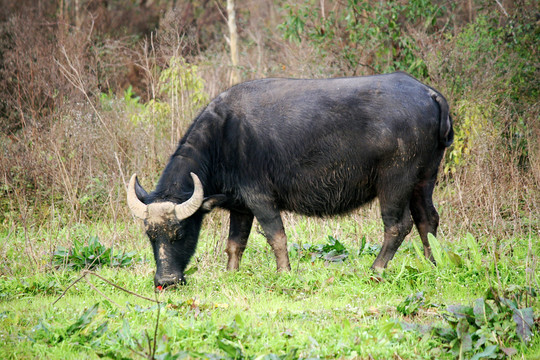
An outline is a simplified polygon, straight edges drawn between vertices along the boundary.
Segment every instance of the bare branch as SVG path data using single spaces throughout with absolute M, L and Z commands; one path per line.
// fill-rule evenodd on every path
M 115 284 L 101 276 L 94 272 L 89 271 L 85 271 L 86 273 L 97 277 L 109 284 L 125 292 L 149 301 L 154 302 L 159 304 L 160 302 L 157 300 L 149 298 L 131 291 L 124 288 L 116 284 Z
M 503 6 L 499 0 L 495 0 L 497 4 L 498 4 L 501 9 L 503 13 L 506 17 L 509 17 L 509 14 L 508 13 Z
M 66 294 L 68 290 L 72 287 L 78 282 L 86 276 L 86 273 L 83 273 L 83 274 L 69 285 L 64 291 L 52 304 L 53 306 Z
M 87 283 L 89 284 L 91 288 L 102 296 L 110 302 L 116 305 L 117 307 L 122 308 L 120 305 L 111 299 L 98 289 L 94 286 L 94 284 L 90 282 L 86 276 L 84 278 Z
M 88 270 L 84 270 L 79 278 L 78 278 L 70 284 L 60 296 L 51 304 L 54 305 L 67 293 L 67 291 L 82 279 L 88 275 L 92 275 L 117 288 L 129 294 L 155 303 L 160 304 L 160 302 L 157 298 L 155 299 L 149 298 L 126 289 L 110 281 L 96 273 Z M 87 280 L 90 286 L 100 294 L 112 303 L 113 303 L 119 307 L 122 307 L 110 299 L 100 291 L 91 283 Z

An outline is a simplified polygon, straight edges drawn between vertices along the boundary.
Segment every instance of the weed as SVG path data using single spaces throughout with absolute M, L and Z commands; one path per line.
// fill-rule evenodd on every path
M 330 262 L 341 262 L 348 258 L 348 251 L 343 244 L 333 237 L 328 235 L 328 242 L 324 244 L 313 245 L 307 244 L 300 245 L 296 243 L 292 243 L 291 247 L 293 251 L 293 255 L 297 255 L 299 259 L 313 261 L 320 259 Z
M 407 316 L 408 315 L 414 315 L 418 313 L 418 308 L 425 306 L 425 297 L 423 292 L 417 292 L 419 293 L 409 295 L 406 299 L 397 306 L 397 311 L 403 315 Z
M 442 341 L 444 350 L 456 358 L 463 359 L 499 358 L 514 355 L 521 351 L 531 341 L 537 326 L 534 313 L 532 307 L 524 308 L 520 307 L 520 303 L 513 299 L 522 299 L 524 294 L 537 295 L 530 289 L 513 287 L 512 292 L 512 299 L 501 297 L 494 288 L 489 288 L 485 297 L 476 299 L 473 305 L 450 305 L 441 313 L 446 326 L 422 326 L 406 324 L 405 328 L 418 330 L 424 333 L 429 332 Z M 422 292 L 408 296 L 396 309 L 404 315 L 414 315 L 420 307 L 425 306 L 425 298 Z
M 69 249 L 59 246 L 53 255 L 53 264 L 56 266 L 64 266 L 75 270 L 86 269 L 90 269 L 98 266 L 125 267 L 132 265 L 137 258 L 135 252 L 115 252 L 110 248 L 105 247 L 96 236 L 91 236 L 88 240 L 88 244 L 84 245 L 83 241 L 75 240 L 73 246 Z
M 0 278 L 0 299 L 5 301 L 15 297 L 15 298 L 19 298 L 27 296 L 34 296 L 41 295 L 43 296 L 59 294 L 62 292 L 62 287 L 59 279 L 50 275 L 45 277 L 40 276 L 36 276 L 28 278 L 24 277 L 15 279 L 3 277 Z
M 366 236 L 363 236 L 361 240 L 361 245 L 359 249 L 358 254 L 359 256 L 366 255 L 370 255 L 375 256 L 379 253 L 381 249 L 381 245 L 377 244 L 369 243 L 366 240 Z
M 54 328 L 43 320 L 33 329 L 33 334 L 32 341 L 43 341 L 52 345 L 65 341 L 79 344 L 90 343 L 104 335 L 107 330 L 108 321 L 101 322 L 105 316 L 105 311 L 99 308 L 100 303 L 96 303 L 81 314 L 72 324 L 65 328 L 63 327 Z

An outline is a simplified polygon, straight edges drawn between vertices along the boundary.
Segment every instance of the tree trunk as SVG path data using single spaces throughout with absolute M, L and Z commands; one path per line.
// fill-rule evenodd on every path
M 234 0 L 227 0 L 228 25 L 229 31 L 230 40 L 231 62 L 232 67 L 231 70 L 229 85 L 231 86 L 240 82 L 240 73 L 238 67 L 239 63 L 238 46 L 238 37 L 235 16 L 235 9 Z

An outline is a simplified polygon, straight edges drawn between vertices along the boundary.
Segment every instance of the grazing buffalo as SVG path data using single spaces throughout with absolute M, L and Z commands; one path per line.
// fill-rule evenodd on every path
M 414 221 L 423 243 L 425 256 L 433 261 L 427 233 L 436 234 L 439 218 L 432 202 L 432 195 L 439 166 L 445 150 L 453 141 L 452 123 L 447 102 L 440 93 L 405 73 L 394 73 L 384 75 L 316 80 L 290 79 L 265 79 L 246 82 L 235 86 L 217 96 L 193 121 L 167 165 L 154 191 L 148 194 L 140 185 L 135 174 L 130 180 L 127 197 L 129 207 L 135 216 L 142 219 L 153 248 L 156 265 L 155 286 L 162 287 L 185 281 L 183 272 L 195 251 L 203 216 L 216 206 L 230 211 L 230 230 L 226 249 L 229 270 L 238 269 L 255 216 L 260 224 L 275 255 L 278 270 L 290 270 L 286 235 L 279 211 L 290 211 L 306 215 L 327 216 L 346 213 L 378 197 L 384 226 L 384 244 L 372 266 L 375 270 L 385 268 L 410 230 Z

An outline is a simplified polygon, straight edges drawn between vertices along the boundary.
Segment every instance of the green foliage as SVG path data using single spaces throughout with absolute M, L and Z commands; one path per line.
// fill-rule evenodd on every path
M 238 326 L 237 321 L 242 322 L 240 314 L 238 314 L 230 325 L 220 327 L 217 334 L 216 339 L 217 347 L 226 353 L 230 358 L 235 359 L 244 359 L 244 357 L 242 349 L 243 347 L 238 335 Z
M 184 112 L 186 118 L 190 120 L 194 115 L 196 110 L 205 105 L 208 101 L 208 94 L 205 92 L 203 79 L 197 74 L 198 66 L 185 62 L 185 58 L 171 57 L 167 68 L 160 71 L 156 97 L 152 99 L 147 103 L 141 105 L 140 111 L 133 111 L 131 118 L 134 123 L 145 123 L 158 124 L 164 126 L 171 117 L 182 117 L 179 112 Z M 130 105 L 132 101 L 126 101 L 126 106 Z
M 442 342 L 443 353 L 451 354 L 454 359 L 466 359 L 501 358 L 514 355 L 531 341 L 537 326 L 535 322 L 535 315 L 532 307 L 522 307 L 523 299 L 536 297 L 536 293 L 532 288 L 512 286 L 506 294 L 507 298 L 500 296 L 494 288 L 489 288 L 485 297 L 476 299 L 473 305 L 450 305 L 441 313 L 444 320 L 443 325 L 420 326 L 412 324 L 403 323 L 404 328 L 432 334 Z M 423 292 L 410 295 L 397 306 L 397 311 L 405 316 L 417 315 L 420 307 L 430 307 L 434 305 L 426 305 L 426 299 Z
M 88 243 L 86 246 L 82 240 L 75 240 L 73 246 L 69 249 L 59 246 L 53 255 L 53 264 L 57 266 L 64 266 L 74 270 L 89 269 L 99 266 L 124 267 L 131 266 L 136 258 L 136 252 L 113 252 L 112 248 L 108 248 L 103 245 L 95 235 L 88 238 Z
M 458 126 L 455 126 L 455 132 L 454 143 L 446 155 L 446 160 L 444 166 L 445 173 L 451 173 L 455 172 L 457 168 L 463 166 L 464 161 L 468 159 L 474 149 L 478 147 L 482 139 L 487 138 L 496 138 L 500 135 L 496 133 L 496 128 L 488 124 L 494 117 L 496 110 L 494 103 L 486 103 L 475 101 L 461 100 L 456 103 L 453 108 L 459 121 Z
M 484 265 L 482 259 L 483 254 L 478 245 L 477 241 L 472 234 L 468 233 L 466 234 L 464 243 L 467 245 L 464 248 L 455 250 L 445 247 L 429 232 L 428 239 L 436 265 L 436 266 L 426 259 L 419 245 L 416 241 L 412 240 L 412 246 L 416 255 L 419 267 L 424 269 L 434 267 L 436 271 L 443 271 L 446 269 L 454 269 L 459 268 L 473 272 L 478 272 L 484 270 Z
M 425 297 L 423 292 L 417 292 L 419 293 L 409 295 L 406 299 L 397 306 L 397 311 L 403 315 L 407 316 L 408 315 L 414 315 L 418 313 L 419 308 L 425 306 Z
M 363 236 L 361 240 L 361 244 L 358 253 L 359 256 L 366 255 L 376 256 L 379 252 L 381 249 L 381 245 L 372 243 L 368 243 L 366 240 L 366 236 Z
M 60 282 L 55 276 L 38 277 L 36 276 L 28 278 L 24 277 L 17 279 L 11 279 L 4 277 L 0 277 L 0 301 L 6 301 L 13 298 L 18 298 L 41 295 L 51 295 L 60 294 L 63 290 Z
M 468 250 L 468 256 L 467 267 L 475 269 L 479 271 L 481 270 L 483 266 L 482 259 L 482 255 L 480 250 L 478 246 L 478 242 L 471 233 L 466 233 L 466 242 Z
M 419 0 L 403 2 L 371 2 L 359 0 L 348 0 L 342 7 L 323 14 L 318 1 L 306 0 L 298 5 L 285 4 L 284 9 L 287 13 L 283 22 L 280 26 L 285 39 L 296 42 L 307 41 L 323 56 L 332 55 L 344 60 L 350 73 L 355 74 L 359 66 L 367 66 L 376 72 L 387 72 L 397 70 L 404 70 L 416 76 L 423 77 L 427 76 L 427 68 L 422 59 L 417 56 L 419 46 L 409 34 L 408 27 L 416 27 L 426 31 L 431 31 L 439 17 L 444 13 L 445 9 L 425 0 Z
M 481 74 L 488 68 L 496 75 L 500 75 L 499 79 L 492 76 L 487 77 L 491 81 L 500 81 L 494 87 L 498 85 L 505 87 L 506 92 L 496 94 L 498 102 L 506 97 L 519 102 L 523 101 L 530 102 L 538 98 L 539 90 L 534 67 L 537 59 L 533 50 L 538 40 L 538 29 L 535 24 L 534 15 L 518 11 L 509 19 L 503 19 L 495 14 L 481 14 L 456 35 L 453 43 L 455 50 L 465 56 L 461 65 L 465 74 L 472 71 Z M 472 79 L 462 78 L 456 79 L 463 89 L 473 86 Z
M 106 315 L 106 313 L 103 309 L 99 310 L 99 303 L 95 303 L 94 305 L 83 312 L 77 320 L 67 327 L 61 327 L 55 328 L 48 324 L 43 320 L 33 329 L 34 333 L 31 341 L 42 341 L 52 345 L 67 341 L 78 344 L 90 343 L 104 335 L 108 329 L 108 321 L 101 322 Z
M 365 358 L 389 358 L 397 356 L 408 359 L 441 358 L 477 358 L 516 353 L 535 354 L 534 347 L 540 345 L 537 325 L 533 322 L 538 317 L 536 291 L 523 283 L 525 273 L 523 244 L 516 241 L 513 255 L 499 258 L 502 265 L 514 264 L 517 273 L 502 282 L 506 291 L 482 293 L 479 289 L 489 287 L 490 280 L 478 272 L 467 269 L 477 256 L 482 264 L 491 258 L 476 246 L 467 244 L 474 237 L 464 237 L 444 250 L 460 253 L 462 266 L 427 267 L 413 271 L 409 264 L 415 261 L 414 252 L 400 251 L 379 283 L 369 279 L 371 256 L 351 256 L 330 266 L 321 261 L 310 263 L 299 261 L 299 267 L 289 273 L 276 273 L 274 258 L 264 239 L 254 236 L 239 272 L 227 273 L 213 255 L 211 262 L 203 258 L 215 244 L 202 240 L 197 266 L 199 270 L 192 274 L 186 286 L 158 293 L 161 305 L 152 304 L 98 283 L 96 287 L 115 302 L 126 305 L 120 313 L 110 301 L 95 305 L 97 292 L 83 283 L 73 286 L 53 309 L 50 305 L 59 293 L 43 293 L 30 299 L 0 300 L 0 334 L 7 342 L 0 350 L 3 359 L 14 353 L 31 358 L 43 354 L 50 358 L 103 357 L 122 359 L 137 357 L 163 359 L 204 358 L 225 359 Z M 138 271 L 103 267 L 97 270 L 102 276 L 131 289 L 140 286 L 137 291 L 149 297 L 155 296 L 151 280 L 153 264 L 143 264 L 142 276 Z M 330 238 L 319 247 L 328 251 L 350 249 L 354 246 L 346 240 L 338 244 Z M 456 304 L 471 301 L 473 305 L 433 306 L 434 299 L 438 303 Z M 33 281 L 45 284 L 51 279 L 41 274 Z M 5 289 L 15 287 L 17 281 L 5 279 Z M 466 254 L 475 246 L 478 250 L 473 257 Z M 412 294 L 403 301 L 403 292 L 408 290 Z M 511 274 L 506 267 L 500 267 L 501 272 Z M 68 282 L 67 278 L 59 282 L 64 288 Z M 400 316 L 415 323 L 405 323 Z M 158 310 L 161 316 L 156 327 Z
M 473 306 L 459 305 L 451 305 L 447 307 L 447 313 L 443 313 L 445 321 L 450 325 L 450 329 L 444 328 L 434 328 L 434 334 L 445 340 L 447 348 L 458 359 L 469 358 L 474 359 L 489 358 L 499 358 L 505 355 L 512 355 L 517 353 L 516 349 L 510 345 L 515 344 L 519 345 L 519 341 L 525 344 L 531 341 L 533 332 L 536 326 L 532 307 L 520 308 L 516 301 L 499 296 L 494 289 L 490 287 L 485 298 L 480 298 L 475 301 Z M 536 294 L 527 289 L 520 289 L 520 293 L 527 292 L 531 295 Z
M 348 258 L 348 251 L 343 244 L 333 237 L 328 235 L 328 242 L 325 244 L 317 244 L 313 245 L 307 244 L 300 245 L 296 243 L 292 243 L 292 250 L 294 251 L 292 254 L 303 260 L 308 260 L 312 262 L 317 259 L 321 259 L 330 262 L 341 262 Z
M 539 94 L 537 70 L 534 65 L 537 61 L 538 28 L 532 14 L 518 9 L 510 18 L 502 18 L 496 13 L 480 13 L 475 19 L 454 34 L 446 33 L 445 45 L 449 50 L 436 53 L 438 59 L 430 71 L 439 74 L 450 91 L 448 95 L 455 100 L 452 107 L 454 115 L 455 141 L 447 156 L 445 171 L 452 173 L 457 168 L 467 166 L 464 162 L 470 155 L 478 157 L 479 147 L 487 141 L 492 144 L 503 144 L 502 149 L 490 148 L 490 154 L 503 152 L 513 154 L 521 167 L 528 166 L 530 145 L 527 140 L 534 138 L 533 132 L 537 114 L 534 110 Z

